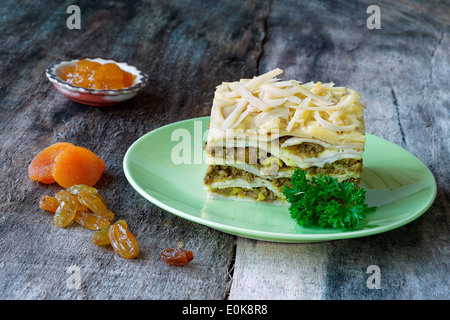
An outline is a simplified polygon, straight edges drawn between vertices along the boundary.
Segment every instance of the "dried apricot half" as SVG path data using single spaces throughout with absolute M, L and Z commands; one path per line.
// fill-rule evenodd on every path
M 103 160 L 91 151 L 82 147 L 76 146 L 73 148 L 64 150 L 55 158 L 55 162 L 52 170 L 52 174 L 55 181 L 64 188 L 68 188 L 74 185 L 83 184 L 89 186 L 95 185 L 101 177 L 105 169 L 105 164 Z
M 75 147 L 73 144 L 65 142 L 59 142 L 53 144 L 39 152 L 29 165 L 28 168 L 28 174 L 30 179 L 41 182 L 47 184 L 56 182 L 52 175 L 52 170 L 54 166 L 55 159 L 62 151 L 74 148 Z

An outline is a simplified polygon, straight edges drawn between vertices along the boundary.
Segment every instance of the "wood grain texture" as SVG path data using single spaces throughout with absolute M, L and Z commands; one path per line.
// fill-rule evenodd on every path
M 365 238 L 316 244 L 290 245 L 260 242 L 238 239 L 235 268 L 230 299 L 413 299 L 447 299 L 449 295 L 448 271 L 449 197 L 450 189 L 449 150 L 450 96 L 447 89 L 449 76 L 449 16 L 441 13 L 450 11 L 450 6 L 435 2 L 426 4 L 407 1 L 396 4 L 381 2 L 381 30 L 369 30 L 366 26 L 366 8 L 372 3 L 365 1 L 327 1 L 300 3 L 293 1 L 273 1 L 267 23 L 264 52 L 258 69 L 263 72 L 279 67 L 285 70 L 284 78 L 305 81 L 331 81 L 354 89 L 362 94 L 363 103 L 368 107 L 365 113 L 366 131 L 398 144 L 418 157 L 431 169 L 437 180 L 438 194 L 435 203 L 421 218 L 399 229 L 382 234 Z M 366 272 L 369 265 L 378 265 L 381 271 L 381 290 L 369 290 L 365 282 L 369 276 Z
M 448 229 L 450 183 L 449 156 L 450 137 L 449 66 L 449 6 L 438 1 L 417 1 L 381 2 L 381 30 L 367 30 L 366 25 L 368 1 L 170 1 L 78 1 L 82 14 L 82 30 L 68 30 L 66 25 L 68 1 L 7 1 L 0 7 L 2 44 L 0 51 L 0 299 L 434 299 L 445 299 L 449 297 Z M 417 156 L 431 169 L 437 180 L 438 194 L 435 203 L 421 218 L 397 230 L 366 238 L 311 244 L 281 244 L 239 238 L 181 219 L 158 208 L 139 196 L 127 182 L 122 169 L 123 156 L 130 145 L 143 134 L 168 123 L 209 114 L 215 85 L 264 72 L 276 67 L 286 70 L 283 77 L 307 81 L 331 81 L 360 91 L 367 106 L 366 117 L 367 131 L 400 145 Z M 139 242 L 141 254 L 137 260 L 126 261 L 107 248 L 98 248 L 90 244 L 91 231 L 76 226 L 63 230 L 53 227 L 50 215 L 38 209 L 40 195 L 55 193 L 60 187 L 40 184 L 28 179 L 26 168 L 36 153 L 46 146 L 59 141 L 68 141 L 88 148 L 106 160 L 107 169 L 98 186 L 117 216 L 126 220 Z M 71 102 L 54 90 L 44 75 L 45 67 L 56 60 L 77 58 L 82 56 L 110 57 L 137 65 L 149 74 L 149 84 L 136 98 L 113 108 L 93 108 Z M 194 262 L 183 268 L 173 268 L 158 259 L 161 249 L 176 246 L 179 241 L 195 253 Z M 373 264 L 382 268 L 381 290 L 369 290 L 366 285 L 368 266 Z M 72 265 L 80 266 L 82 287 L 77 290 L 67 288 L 67 268 Z
M 91 299 L 223 299 L 229 290 L 229 270 L 233 261 L 235 237 L 180 219 L 156 207 L 138 195 L 126 181 L 122 168 L 123 156 L 130 145 L 142 135 L 167 123 L 208 114 L 215 85 L 223 79 L 232 79 L 256 73 L 256 58 L 260 53 L 262 19 L 268 9 L 263 2 L 226 2 L 206 5 L 199 1 L 151 2 L 139 1 L 79 2 L 82 14 L 82 30 L 66 29 L 66 9 L 71 2 L 53 2 L 48 6 L 41 2 L 10 2 L 0 9 L 7 18 L 0 27 L 6 45 L 2 46 L 0 71 L 2 75 L 1 92 L 1 164 L 0 227 L 2 240 L 0 247 L 1 267 L 0 298 L 25 299 L 85 298 Z M 97 186 L 118 218 L 124 218 L 139 241 L 141 254 L 136 261 L 124 261 L 110 250 L 96 247 L 90 244 L 91 232 L 78 227 L 62 230 L 52 226 L 52 218 L 37 207 L 42 194 L 53 194 L 60 188 L 54 185 L 45 186 L 27 179 L 27 165 L 40 149 L 58 141 L 67 141 L 88 148 L 103 158 L 107 166 L 105 173 Z M 145 91 L 131 101 L 112 108 L 92 108 L 71 102 L 54 90 L 45 77 L 45 67 L 56 60 L 76 58 L 82 56 L 102 56 L 111 57 L 137 65 L 149 74 L 149 83 Z M 176 246 L 179 241 L 195 253 L 195 261 L 184 268 L 174 268 L 163 263 L 159 256 L 161 249 Z M 68 290 L 66 268 L 76 264 L 81 270 L 81 290 Z

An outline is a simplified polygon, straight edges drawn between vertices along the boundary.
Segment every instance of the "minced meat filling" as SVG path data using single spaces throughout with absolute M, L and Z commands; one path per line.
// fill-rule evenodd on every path
M 226 159 L 232 158 L 246 163 L 253 164 L 258 164 L 260 159 L 264 159 L 271 156 L 271 154 L 265 151 L 255 147 L 210 147 L 206 146 L 204 149 L 214 157 Z M 314 143 L 306 142 L 301 143 L 301 144 L 283 147 L 291 153 L 297 156 L 304 158 L 316 158 L 326 149 L 322 145 Z M 280 146 L 284 141 L 286 141 L 285 137 L 281 137 L 279 142 Z
M 233 179 L 240 178 L 245 180 L 250 183 L 254 181 L 255 175 L 246 171 L 234 167 L 228 166 L 216 165 L 212 165 L 208 167 L 208 168 L 204 178 L 204 182 L 207 186 L 214 182 L 221 181 L 225 181 L 229 179 Z
M 209 166 L 205 175 L 204 180 L 205 185 L 209 185 L 215 182 L 221 182 L 226 181 L 229 179 L 234 179 L 238 178 L 243 179 L 250 183 L 252 183 L 257 176 L 253 174 L 243 170 L 237 168 L 226 166 L 221 166 L 217 165 L 215 166 Z M 282 188 L 286 184 L 290 185 L 290 178 L 278 178 L 271 180 L 274 185 L 278 188 Z
M 297 156 L 304 157 L 304 156 L 317 158 L 319 154 L 325 150 L 325 149 L 326 148 L 321 145 L 313 143 L 303 142 L 303 143 L 296 145 L 283 147 L 283 149 L 285 149 Z
M 325 175 L 340 174 L 344 174 L 347 172 L 361 173 L 362 169 L 362 159 L 342 159 L 326 165 L 322 167 L 317 167 L 315 166 L 307 168 L 306 171 L 311 175 L 316 175 L 320 174 Z
M 236 179 L 238 178 L 243 179 L 250 183 L 254 180 L 257 176 L 247 171 L 230 166 L 218 165 L 209 165 L 203 181 L 207 186 L 214 182 L 225 181 L 229 179 Z M 321 167 L 314 166 L 303 170 L 308 174 L 316 176 L 317 174 L 328 175 L 344 174 L 347 172 L 361 173 L 362 169 L 362 159 L 342 159 Z M 287 178 L 279 178 L 270 180 L 278 187 L 286 184 L 291 179 Z
M 265 159 L 272 156 L 271 154 L 261 149 L 254 147 L 232 147 L 228 148 L 222 147 L 207 147 L 206 151 L 211 154 L 212 157 L 225 159 L 226 160 L 231 160 L 231 159 L 240 161 L 249 164 L 254 164 L 256 165 L 261 163 Z
M 272 191 L 267 188 L 263 187 L 251 188 L 230 187 L 228 188 L 215 188 L 210 191 L 225 196 L 235 196 L 249 198 L 257 201 L 272 202 L 278 198 Z

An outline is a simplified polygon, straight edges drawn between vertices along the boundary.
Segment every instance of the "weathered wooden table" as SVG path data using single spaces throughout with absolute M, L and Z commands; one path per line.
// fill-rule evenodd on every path
M 72 1 L 2 1 L 0 20 L 0 299 L 355 299 L 449 299 L 449 203 L 450 183 L 449 160 L 450 131 L 449 56 L 450 4 L 441 1 L 294 1 L 76 1 L 81 11 L 81 29 L 69 29 L 66 24 L 70 15 L 65 11 Z M 365 114 L 367 131 L 401 146 L 421 159 L 435 175 L 438 187 L 437 198 L 429 210 L 418 219 L 398 229 L 369 237 L 312 244 L 288 244 L 259 241 L 234 236 L 180 218 L 162 210 L 139 195 L 126 180 L 122 167 L 124 154 L 134 141 L 151 130 L 180 120 L 209 115 L 215 86 L 224 81 L 232 81 L 262 73 L 276 67 L 284 69 L 283 78 L 305 81 L 331 81 L 360 91 L 367 109 Z M 57 141 L 67 141 L 90 149 L 105 160 L 107 167 L 98 187 L 118 217 L 125 219 L 138 240 L 141 254 L 136 260 L 124 260 L 107 248 L 98 248 L 91 244 L 89 231 L 76 225 L 64 230 L 53 226 L 51 216 L 38 208 L 39 196 L 54 193 L 61 188 L 56 185 L 45 185 L 29 180 L 26 167 L 41 149 Z M 134 99 L 113 107 L 89 107 L 72 102 L 57 92 L 45 76 L 45 68 L 55 60 L 99 55 L 126 61 L 142 68 L 149 76 L 148 86 Z M 180 241 L 195 254 L 195 260 L 185 267 L 174 267 L 163 263 L 159 256 L 161 249 L 176 246 Z M 380 7 L 380 29 L 369 29 L 367 9 L 372 3 Z M 381 289 L 367 287 L 369 265 L 379 266 Z M 71 283 L 76 268 L 79 276 L 78 288 Z

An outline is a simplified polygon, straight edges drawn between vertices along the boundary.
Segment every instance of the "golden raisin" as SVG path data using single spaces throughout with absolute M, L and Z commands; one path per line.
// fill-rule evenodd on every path
M 86 206 L 93 212 L 96 214 L 101 216 L 111 221 L 112 220 L 114 219 L 114 213 L 110 210 L 109 210 L 105 204 L 104 199 L 97 194 L 89 193 L 79 193 L 78 196 L 78 201 L 82 204 Z
M 55 213 L 58 207 L 59 207 L 60 203 L 55 197 L 47 196 L 49 195 L 45 195 L 40 198 L 39 206 L 41 210 L 42 209 L 51 212 Z M 88 210 L 89 209 L 85 206 L 79 203 L 77 203 L 78 207 L 77 212 L 87 212 Z
M 80 184 L 76 184 L 78 185 L 74 185 L 66 189 L 66 190 L 75 195 L 82 194 L 80 193 L 85 193 L 98 194 L 98 190 L 96 188 L 86 185 Z
M 93 236 L 92 241 L 95 245 L 99 246 L 106 245 L 111 245 L 108 235 L 109 230 L 110 226 L 106 226 L 108 227 L 103 228 L 95 233 Z M 118 220 L 113 224 L 120 224 L 126 228 L 127 228 L 127 223 L 122 219 Z
M 121 256 L 126 259 L 132 259 L 137 257 L 139 253 L 138 245 L 134 236 L 127 228 L 120 224 L 114 224 L 109 227 L 108 236 L 112 246 L 117 253 Z
M 183 266 L 187 264 L 191 261 L 192 261 L 194 257 L 192 251 L 185 250 L 185 249 L 178 248 L 172 249 L 174 248 L 168 248 L 164 250 L 163 250 L 160 255 L 164 262 L 168 263 L 169 264 L 179 266 Z
M 40 198 L 39 206 L 40 208 L 41 209 L 55 213 L 60 204 L 58 200 L 54 197 L 53 197 L 45 195 Z
M 75 217 L 76 213 L 78 209 L 78 203 L 75 197 L 66 190 L 60 190 L 55 196 L 56 199 L 60 204 L 57 209 L 54 216 L 54 223 L 57 227 L 64 228 L 68 226 L 72 222 Z
M 106 227 L 110 225 L 110 224 L 109 220 L 103 217 L 90 212 L 85 212 L 77 211 L 74 220 L 79 224 L 86 228 L 93 230 L 99 230 Z
M 105 199 L 99 194 L 97 189 L 86 185 L 74 185 L 64 190 L 59 191 L 54 197 L 48 196 L 42 196 L 39 204 L 40 208 L 51 212 L 55 212 L 54 219 L 55 225 L 62 228 L 66 227 L 73 221 L 89 229 L 96 231 L 92 239 L 93 243 L 98 246 L 105 245 L 111 245 L 118 254 L 124 258 L 129 259 L 137 258 L 139 251 L 136 239 L 128 229 L 127 223 L 122 218 L 111 225 L 109 221 L 114 219 L 114 213 L 108 209 Z

